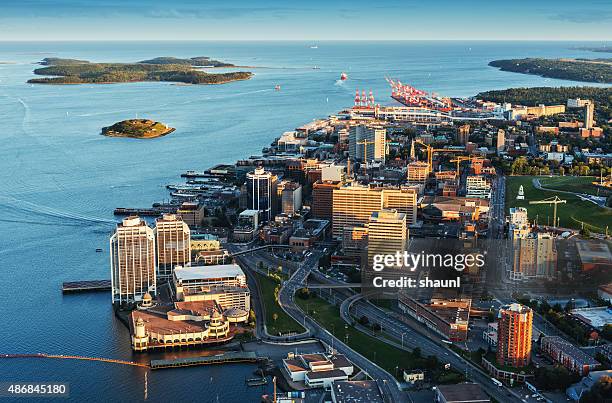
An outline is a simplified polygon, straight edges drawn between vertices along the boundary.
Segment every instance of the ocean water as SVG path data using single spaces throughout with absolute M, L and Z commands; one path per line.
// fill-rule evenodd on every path
M 188 169 L 201 169 L 256 154 L 284 131 L 351 105 L 356 88 L 373 91 L 378 103 L 391 103 L 385 75 L 420 88 L 450 96 L 469 96 L 484 90 L 521 86 L 543 86 L 574 85 L 578 83 L 498 71 L 486 65 L 491 59 L 523 57 L 597 57 L 593 53 L 571 49 L 576 43 L 540 42 L 320 42 L 314 50 L 311 43 L 283 42 L 16 43 L 0 43 L 0 64 L 0 84 L 0 269 L 0 304 L 3 313 L 0 354 L 40 352 L 138 360 L 147 358 L 130 352 L 128 331 L 113 316 L 107 293 L 62 296 L 60 289 L 62 281 L 109 278 L 108 239 L 116 221 L 111 212 L 116 207 L 145 207 L 168 196 L 164 184 L 180 181 L 179 174 Z M 132 62 L 158 56 L 209 56 L 239 65 L 256 66 L 252 80 L 212 86 L 182 86 L 165 83 L 51 86 L 26 84 L 38 60 L 50 56 L 85 59 L 93 61 Z M 140 368 L 93 362 L 61 360 L 19 359 L 0 361 L 0 379 L 16 381 L 69 381 L 73 400 L 133 401 L 145 399 L 144 371 Z M 236 365 L 158 371 L 147 374 L 147 399 L 153 401 L 257 401 L 264 390 L 244 387 L 244 380 L 255 369 L 249 365 Z M 136 117 L 144 117 L 162 121 L 178 130 L 165 137 L 146 141 L 102 137 L 99 129 L 117 121 Z M 350 76 L 346 83 L 338 80 L 342 71 Z

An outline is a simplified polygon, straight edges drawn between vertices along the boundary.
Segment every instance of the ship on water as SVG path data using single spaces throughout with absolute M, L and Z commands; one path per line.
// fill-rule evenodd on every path
M 340 78 L 340 80 L 344 81 L 348 79 L 348 77 L 346 73 L 344 72 L 342 72 Z

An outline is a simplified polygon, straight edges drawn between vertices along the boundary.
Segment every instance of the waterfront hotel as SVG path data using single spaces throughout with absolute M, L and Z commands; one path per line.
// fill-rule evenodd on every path
M 146 293 L 155 293 L 156 289 L 155 264 L 155 246 L 153 229 L 137 216 L 132 216 L 124 219 L 117 227 L 115 232 L 110 239 L 111 279 L 112 299 L 114 304 L 123 304 L 141 301 Z

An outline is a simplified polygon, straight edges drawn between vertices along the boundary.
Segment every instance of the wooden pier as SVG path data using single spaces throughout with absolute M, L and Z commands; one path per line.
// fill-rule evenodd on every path
M 64 282 L 62 285 L 62 292 L 65 293 L 92 292 L 101 291 L 111 291 L 111 280 L 90 280 L 88 281 L 84 281 Z
M 205 365 L 224 364 L 230 363 L 249 362 L 253 363 L 266 358 L 262 357 L 258 357 L 255 352 L 226 352 L 226 353 L 210 356 L 195 357 L 171 359 L 169 360 L 151 360 L 150 365 L 151 369 L 175 368 L 180 367 Z

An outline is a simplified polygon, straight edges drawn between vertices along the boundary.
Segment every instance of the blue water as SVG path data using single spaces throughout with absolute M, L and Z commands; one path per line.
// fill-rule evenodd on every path
M 577 85 L 571 82 L 503 72 L 486 65 L 492 59 L 523 57 L 597 57 L 589 52 L 569 49 L 576 43 L 451 42 L 319 43 L 317 49 L 309 49 L 310 43 L 165 42 L 155 43 L 0 43 L 0 62 L 15 62 L 0 65 L 0 263 L 0 304 L 4 316 L 0 331 L 0 353 L 52 353 L 107 357 L 131 360 L 144 358 L 131 355 L 128 331 L 113 317 L 108 294 L 62 296 L 59 285 L 66 280 L 109 278 L 108 237 L 113 228 L 113 207 L 147 206 L 166 197 L 165 184 L 179 180 L 179 174 L 186 169 L 202 169 L 257 153 L 280 133 L 350 105 L 356 88 L 374 91 L 378 103 L 390 102 L 385 75 L 447 96 L 469 96 L 483 90 L 522 86 Z M 52 56 L 104 61 L 130 62 L 158 56 L 194 57 L 204 55 L 241 65 L 258 66 L 252 80 L 213 86 L 179 86 L 166 83 L 60 86 L 26 85 L 38 60 Z M 69 382 L 74 400 L 134 401 L 144 399 L 144 372 L 137 368 L 98 363 L 30 359 L 0 362 L 0 380 Z M 263 390 L 245 388 L 243 378 L 251 376 L 252 366 L 236 366 L 159 371 L 148 374 L 148 400 L 217 401 L 257 401 Z M 99 136 L 100 128 L 137 115 L 162 121 L 178 129 L 167 137 L 144 141 Z M 344 84 L 337 81 L 342 70 L 350 76 Z M 277 83 L 283 88 L 279 92 L 272 90 Z M 106 253 L 95 253 L 95 248 L 103 248 Z

